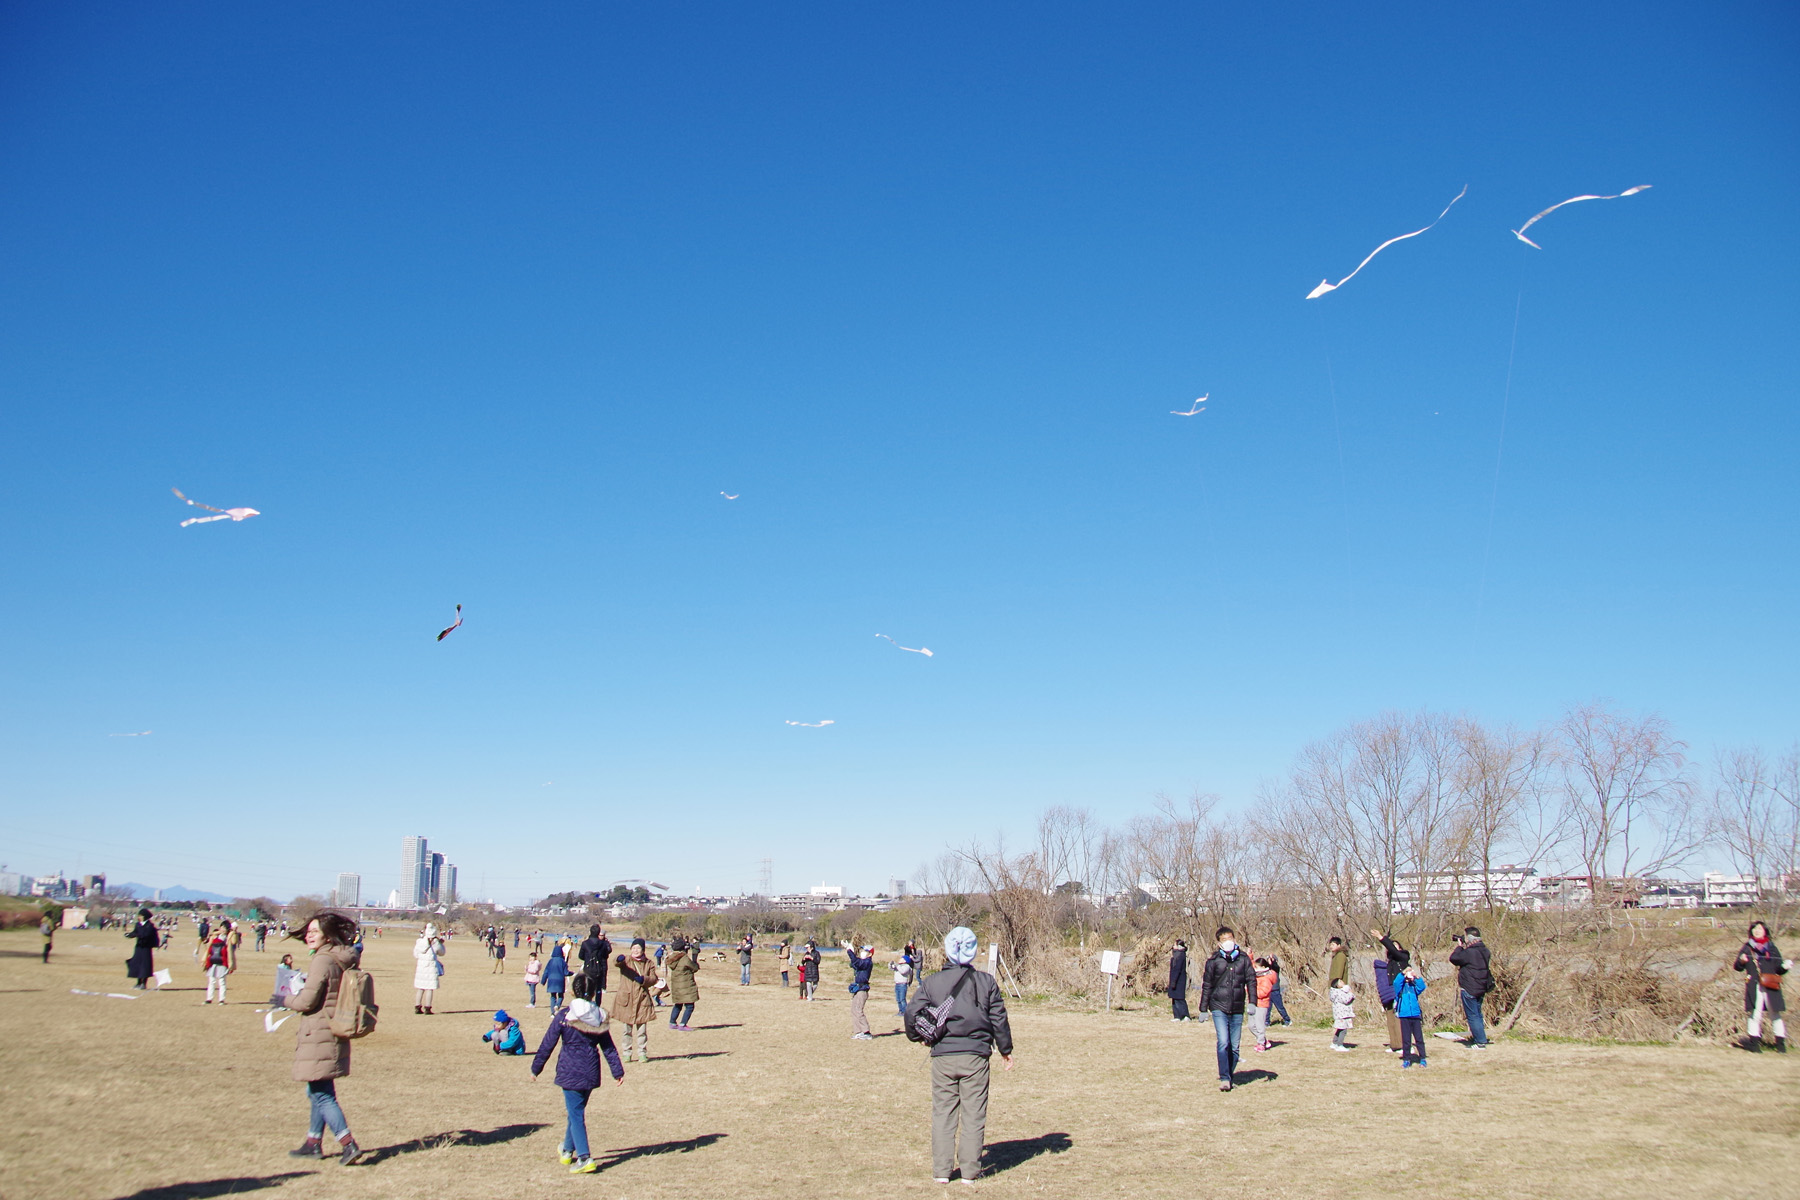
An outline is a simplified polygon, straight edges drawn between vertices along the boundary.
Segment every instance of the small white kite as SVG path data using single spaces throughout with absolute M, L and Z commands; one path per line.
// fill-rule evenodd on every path
M 462 605 L 456 604 L 456 619 L 452 625 L 444 629 L 436 636 L 436 640 L 440 642 L 463 623 L 462 612 Z
M 1203 405 L 1207 400 L 1210 394 L 1209 393 L 1200 397 L 1195 400 L 1191 409 L 1186 411 L 1178 410 L 1170 410 L 1171 415 L 1188 416 L 1198 415 L 1204 411 Z
M 1593 200 L 1609 200 L 1631 196 L 1650 189 L 1653 185 L 1637 185 L 1618 194 L 1608 196 L 1587 194 L 1573 197 L 1550 207 L 1537 214 L 1527 221 L 1518 229 L 1511 231 L 1520 241 L 1535 248 L 1542 249 L 1536 242 L 1524 235 L 1526 229 L 1563 206 L 1577 202 Z
M 731 494 L 721 491 L 719 494 L 723 496 L 728 500 L 735 500 L 739 498 L 741 494 Z
M 923 655 L 927 657 L 933 657 L 933 652 L 927 648 L 911 648 L 899 645 L 895 640 L 885 634 L 877 633 L 875 636 L 889 641 L 893 645 L 902 650 Z
M 1342 286 L 1352 278 L 1377 255 L 1387 247 L 1399 241 L 1418 236 L 1434 227 L 1467 192 L 1467 184 L 1435 220 L 1421 229 L 1392 238 L 1384 242 L 1373 251 L 1348 275 L 1335 284 L 1324 280 L 1307 295 L 1306 299 L 1315 299 Z
M 275 1019 L 275 1010 L 267 1010 L 264 1014 L 264 1024 L 266 1033 L 275 1033 L 294 1013 L 290 1010 L 278 1020 Z
M 146 730 L 146 731 L 123 733 L 112 733 L 107 736 L 111 737 L 138 737 L 151 735 L 153 731 Z
M 172 984 L 172 973 L 167 967 L 156 971 L 153 976 L 159 989 L 165 986 Z
M 251 508 L 220 509 L 193 501 L 185 496 L 178 488 L 171 488 L 172 492 L 190 506 L 201 508 L 220 515 L 191 518 L 179 522 L 182 528 L 193 524 L 213 522 L 228 519 L 234 522 L 240 522 L 250 517 L 261 515 L 259 511 Z
M 793 726 L 812 728 L 820 728 L 835 724 L 835 721 L 829 719 L 816 723 L 809 723 L 787 720 L 783 723 Z

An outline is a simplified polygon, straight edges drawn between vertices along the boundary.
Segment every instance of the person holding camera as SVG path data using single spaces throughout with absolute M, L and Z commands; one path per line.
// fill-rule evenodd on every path
M 1449 954 L 1449 961 L 1458 968 L 1458 979 L 1461 1004 L 1470 1029 L 1465 1045 L 1485 1049 L 1488 1045 L 1483 1006 L 1484 996 L 1492 990 L 1493 982 L 1490 967 L 1490 952 L 1481 939 L 1479 929 L 1471 925 L 1465 928 L 1463 934 L 1455 938 L 1458 947 Z

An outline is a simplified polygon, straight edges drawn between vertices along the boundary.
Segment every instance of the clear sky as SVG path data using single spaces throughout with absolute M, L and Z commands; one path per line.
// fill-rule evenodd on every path
M 1112 821 L 1195 787 L 1245 807 L 1305 742 L 1381 709 L 1429 706 L 1530 725 L 1594 697 L 1667 716 L 1697 752 L 1800 735 L 1796 679 L 1800 15 L 1791 3 L 1444 5 L 109 4 L 0 5 L 0 562 L 1 855 L 11 867 L 276 895 L 325 890 L 348 869 L 375 895 L 395 885 L 402 834 L 423 833 L 460 865 L 465 893 L 507 901 L 634 876 L 724 892 L 753 887 L 765 856 L 782 891 L 824 881 L 872 892 L 954 839 L 1025 828 L 1047 803 L 1087 804 Z M 1430 234 L 1393 245 L 1339 292 L 1304 301 L 1387 238 L 1425 225 L 1465 183 L 1470 192 Z M 1560 209 L 1522 245 L 1507 231 L 1558 199 L 1649 183 L 1649 193 Z M 171 488 L 261 517 L 185 528 Z M 467 624 L 434 643 L 460 601 Z

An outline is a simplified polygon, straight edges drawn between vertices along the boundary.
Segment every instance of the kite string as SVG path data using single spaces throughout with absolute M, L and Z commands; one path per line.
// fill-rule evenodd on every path
M 1325 329 L 1322 309 L 1320 315 L 1320 334 L 1324 351 L 1336 443 L 1340 482 L 1340 504 L 1343 526 L 1346 570 L 1345 579 L 1346 594 L 1348 592 L 1353 562 L 1348 506 L 1347 477 L 1339 414 L 1339 407 L 1335 389 L 1335 379 L 1328 336 Z
M 1497 496 L 1501 473 L 1512 382 L 1522 302 L 1523 279 L 1525 264 L 1522 260 L 1519 287 L 1515 303 L 1515 315 L 1503 392 L 1503 399 L 1495 463 L 1490 492 L 1490 508 L 1478 587 L 1478 597 L 1475 627 L 1478 636 L 1484 611 L 1486 583 L 1497 509 Z

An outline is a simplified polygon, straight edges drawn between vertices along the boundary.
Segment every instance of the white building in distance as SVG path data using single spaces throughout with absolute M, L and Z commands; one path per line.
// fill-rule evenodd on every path
M 338 907 L 361 907 L 361 875 L 356 873 L 339 873 L 334 891 L 334 902 Z

